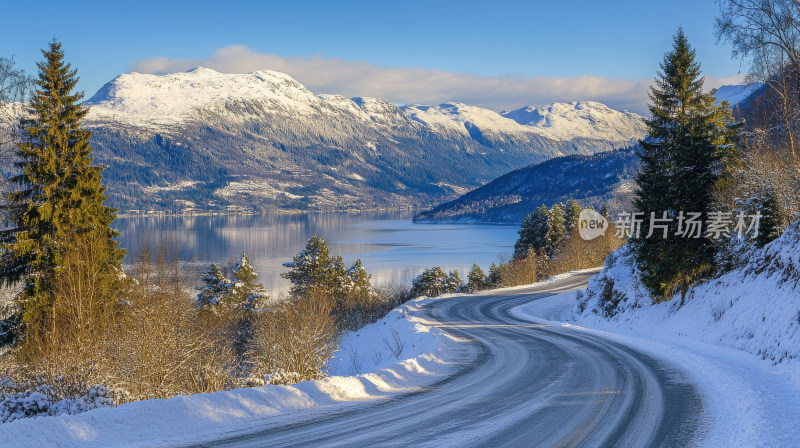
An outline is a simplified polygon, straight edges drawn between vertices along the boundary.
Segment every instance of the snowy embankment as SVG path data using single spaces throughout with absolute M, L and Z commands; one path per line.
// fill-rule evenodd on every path
M 587 289 L 548 297 L 514 308 L 512 312 L 517 318 L 589 332 L 625 344 L 678 367 L 697 386 L 704 398 L 704 410 L 708 418 L 703 446 L 800 446 L 800 351 L 800 233 L 797 223 L 780 238 L 759 250 L 744 250 L 738 254 L 738 267 L 719 278 L 692 288 L 683 307 L 679 307 L 679 298 L 661 304 L 652 304 L 638 280 L 634 263 L 624 247 L 609 257 L 603 270 L 591 279 Z
M 459 342 L 432 325 L 420 307 L 434 299 L 416 299 L 393 310 L 384 318 L 355 332 L 345 334 L 330 364 L 330 375 L 326 380 L 304 382 L 289 386 L 267 386 L 128 403 L 115 408 L 102 408 L 80 414 L 22 419 L 0 425 L 0 439 L 3 447 L 66 447 L 161 446 L 173 443 L 198 443 L 218 436 L 222 432 L 232 435 L 279 422 L 287 422 L 312 418 L 316 415 L 418 389 L 443 379 L 455 370 L 460 361 L 473 355 L 470 346 Z

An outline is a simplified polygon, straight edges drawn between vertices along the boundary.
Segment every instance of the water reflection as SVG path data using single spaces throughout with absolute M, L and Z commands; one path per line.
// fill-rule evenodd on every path
M 304 247 L 306 241 L 315 234 L 325 237 L 333 253 L 342 256 L 348 264 L 360 257 L 365 267 L 373 276 L 373 283 L 409 282 L 426 267 L 440 265 L 446 269 L 458 269 L 464 279 L 473 262 L 478 263 L 484 270 L 501 255 L 507 255 L 512 251 L 517 229 L 512 226 L 415 224 L 411 222 L 412 211 L 394 211 L 390 212 L 281 214 L 270 214 L 254 216 L 208 216 L 119 218 L 112 226 L 121 231 L 121 246 L 130 250 L 125 262 L 130 262 L 131 254 L 146 240 L 151 246 L 167 239 L 181 248 L 180 257 L 185 260 L 195 260 L 188 264 L 193 271 L 200 272 L 211 262 L 231 263 L 243 252 L 248 253 L 268 290 L 272 293 L 288 290 L 290 284 L 279 276 L 286 270 L 282 265 Z

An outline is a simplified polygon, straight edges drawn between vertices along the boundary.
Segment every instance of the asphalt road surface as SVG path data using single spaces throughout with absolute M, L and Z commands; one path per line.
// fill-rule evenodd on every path
M 429 314 L 447 331 L 472 340 L 479 354 L 445 380 L 419 391 L 305 418 L 279 419 L 269 425 L 196 446 L 211 447 L 328 447 L 419 446 L 600 447 L 692 446 L 702 434 L 702 402 L 696 388 L 674 367 L 625 346 L 576 329 L 547 326 L 519 320 L 508 314 L 512 307 L 556 293 L 583 287 L 590 274 L 583 274 L 558 283 L 525 289 L 437 301 L 429 305 Z

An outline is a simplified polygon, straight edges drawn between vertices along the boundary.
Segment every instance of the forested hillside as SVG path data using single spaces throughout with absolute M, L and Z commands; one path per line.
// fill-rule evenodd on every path
M 519 224 L 525 215 L 541 205 L 550 205 L 573 198 L 586 205 L 606 203 L 611 207 L 618 208 L 630 204 L 632 180 L 640 166 L 635 147 L 588 156 L 578 155 L 560 157 L 513 171 L 504 175 L 482 187 L 476 189 L 455 200 L 438 206 L 415 217 L 417 221 L 452 222 L 472 222 L 510 224 Z

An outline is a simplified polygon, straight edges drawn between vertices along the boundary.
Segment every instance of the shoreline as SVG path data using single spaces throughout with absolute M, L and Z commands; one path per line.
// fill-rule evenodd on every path
M 323 213 L 345 213 L 352 214 L 374 212 L 409 211 L 414 212 L 422 208 L 409 207 L 391 207 L 375 208 L 353 209 L 332 209 L 328 210 L 316 209 L 311 210 L 289 209 L 279 209 L 255 212 L 249 212 L 237 211 L 233 212 L 213 211 L 183 212 L 166 212 L 144 213 L 119 213 L 116 218 L 146 218 L 169 217 L 221 216 L 257 216 L 273 214 L 278 215 L 310 214 Z

